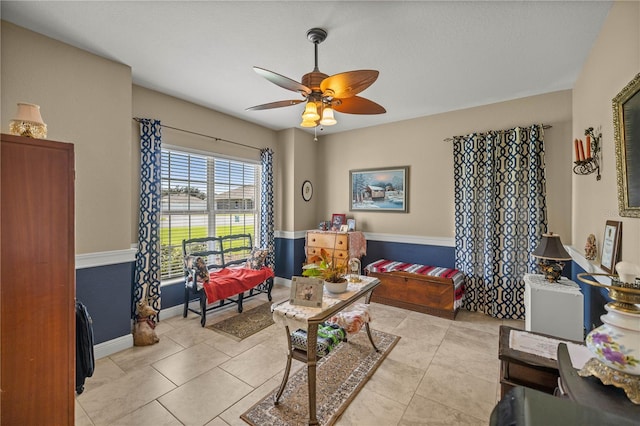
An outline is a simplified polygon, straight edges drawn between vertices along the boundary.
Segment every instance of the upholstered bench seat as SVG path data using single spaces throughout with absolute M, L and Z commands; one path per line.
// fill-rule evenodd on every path
M 461 305 L 464 292 L 464 274 L 455 269 L 396 261 L 384 259 L 380 259 L 366 266 L 365 274 L 379 278 L 382 284 L 374 290 L 371 301 L 421 312 L 450 319 L 454 319 Z

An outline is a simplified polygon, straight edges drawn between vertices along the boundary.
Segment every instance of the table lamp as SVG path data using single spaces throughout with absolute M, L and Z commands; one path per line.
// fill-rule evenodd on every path
M 547 234 L 543 234 L 539 244 L 531 255 L 539 259 L 538 267 L 540 271 L 549 282 L 558 282 L 563 269 L 565 260 L 571 260 L 571 256 L 568 254 L 560 240 L 560 236 L 551 232 Z

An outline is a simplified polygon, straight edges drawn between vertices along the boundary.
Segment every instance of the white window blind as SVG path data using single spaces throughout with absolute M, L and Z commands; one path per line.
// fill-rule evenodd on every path
M 259 184 L 260 168 L 258 164 L 212 156 L 183 152 L 172 149 L 162 149 L 162 188 L 161 211 L 161 279 L 167 279 L 183 275 L 182 243 L 184 239 L 245 233 L 251 234 L 255 245 L 255 238 L 259 233 Z

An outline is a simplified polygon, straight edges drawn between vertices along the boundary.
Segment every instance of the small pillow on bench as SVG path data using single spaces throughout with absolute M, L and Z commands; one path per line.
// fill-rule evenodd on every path
M 248 258 L 247 259 L 245 267 L 256 270 L 262 269 L 265 265 L 266 258 L 269 250 L 265 249 L 253 248 Z
M 184 259 L 185 268 L 192 270 L 192 269 L 196 269 L 196 274 L 197 288 L 198 290 L 202 289 L 205 282 L 209 282 L 209 271 L 206 264 L 205 260 L 201 257 L 190 256 L 186 256 Z

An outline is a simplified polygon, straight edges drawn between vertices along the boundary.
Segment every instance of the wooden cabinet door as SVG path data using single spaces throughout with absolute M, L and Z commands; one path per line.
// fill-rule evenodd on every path
M 3 135 L 0 153 L 1 215 L 0 222 L 1 244 L 0 282 L 1 374 L 1 412 L 3 425 L 33 424 L 72 425 L 74 421 L 75 362 L 74 175 L 73 144 Z

